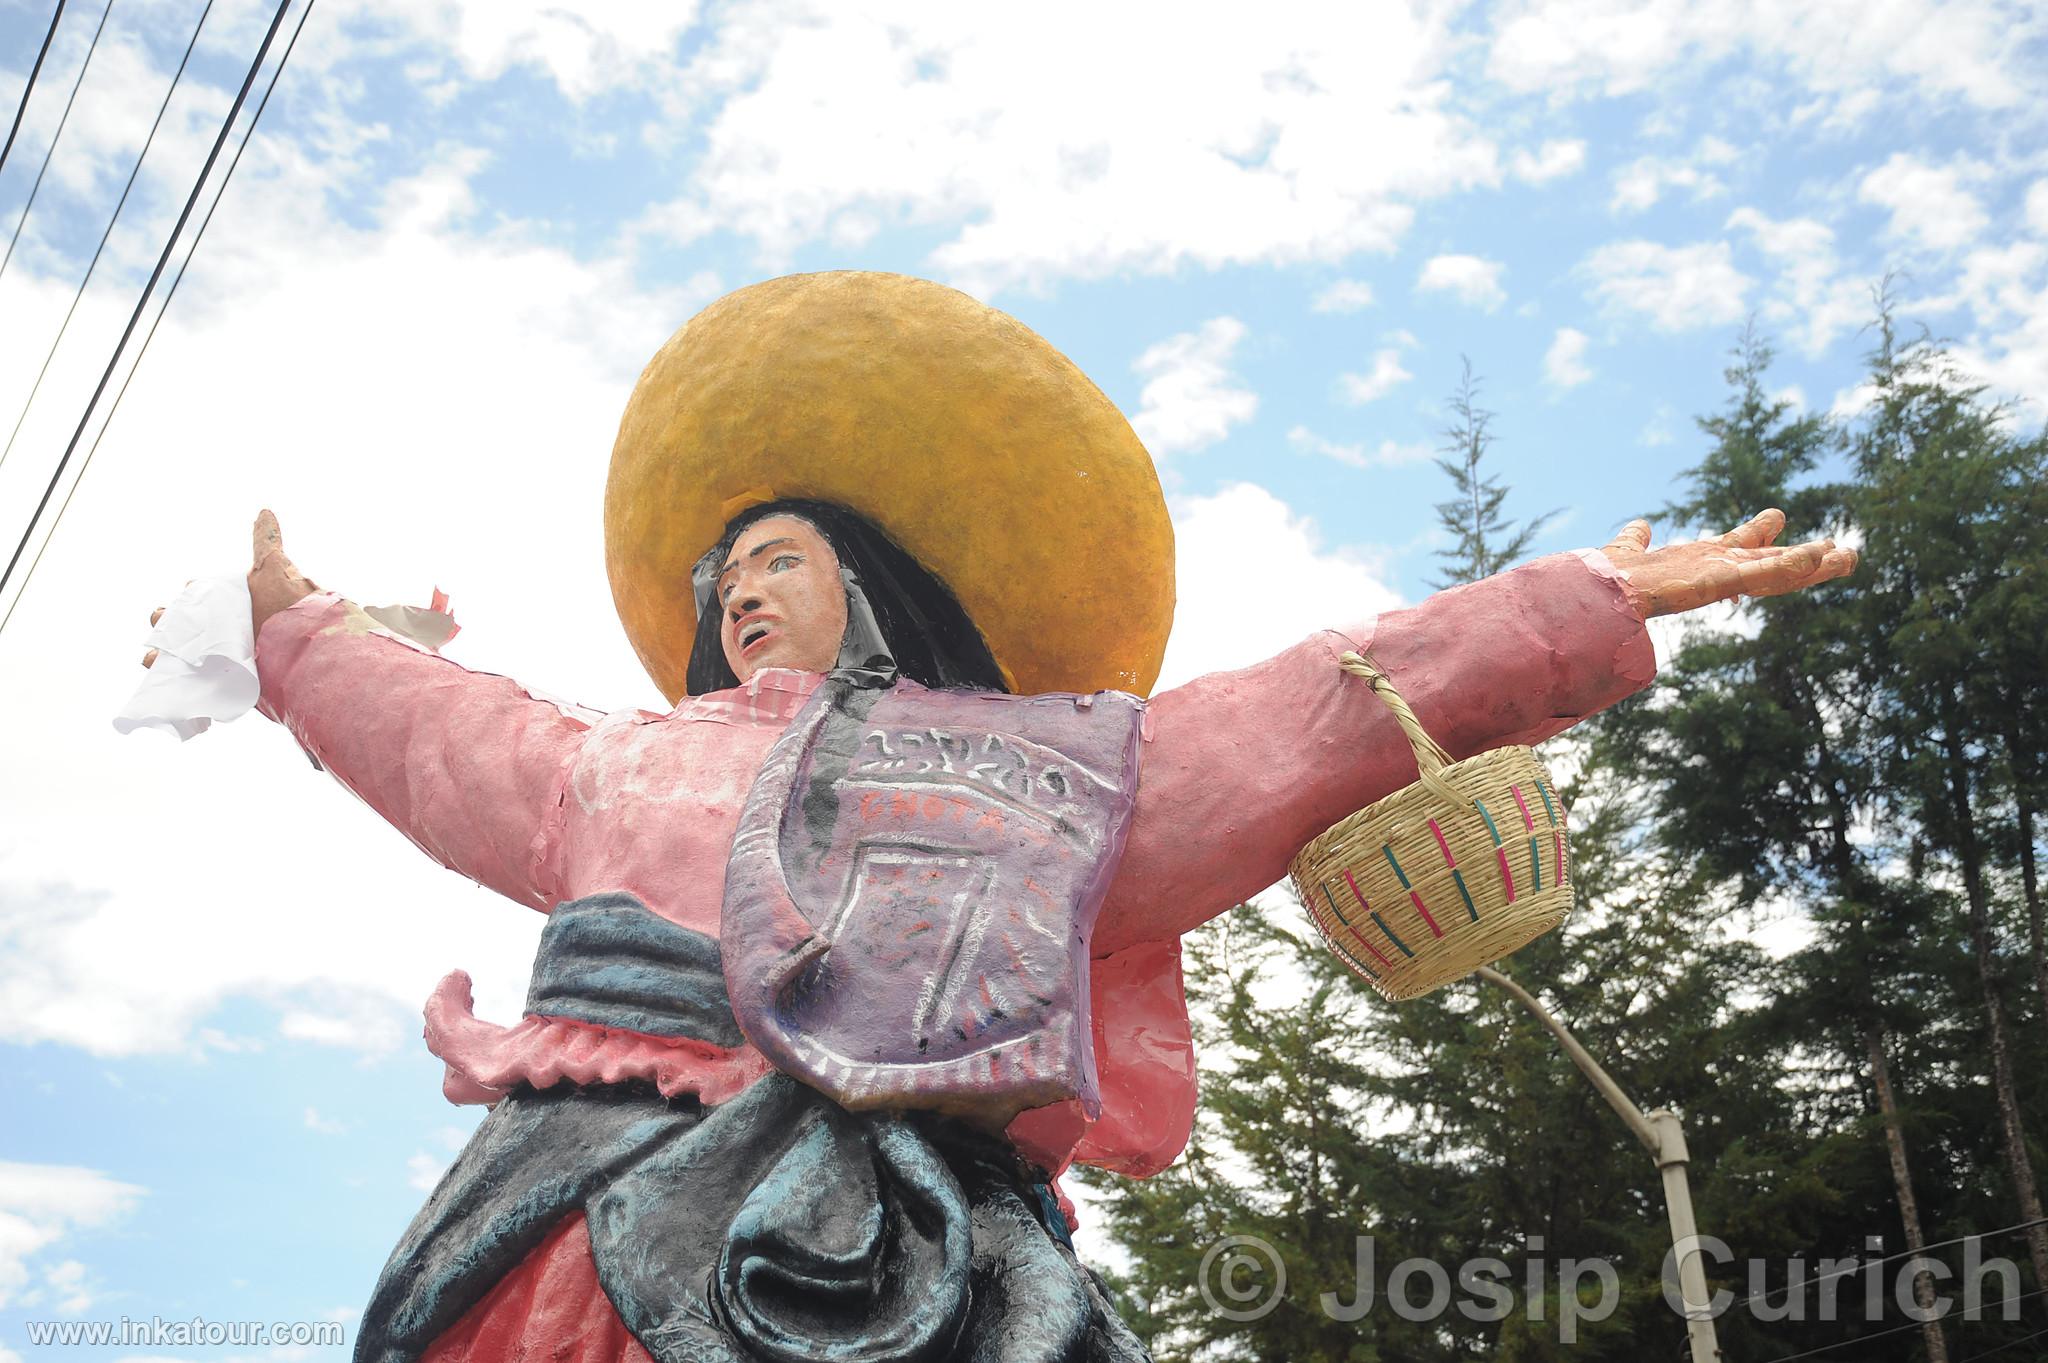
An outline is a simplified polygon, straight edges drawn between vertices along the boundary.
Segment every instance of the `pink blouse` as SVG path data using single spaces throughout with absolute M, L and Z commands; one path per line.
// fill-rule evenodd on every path
M 1251 668 L 1207 676 L 1153 698 L 1147 719 L 1138 801 L 1125 852 L 1095 930 L 1091 996 L 1103 1115 L 1091 1125 L 1074 1112 L 1039 1108 L 1011 1132 L 1050 1168 L 1075 1159 L 1143 1176 L 1167 1166 L 1186 1142 L 1194 1110 L 1195 1066 L 1180 972 L 1179 936 L 1277 881 L 1298 848 L 1339 818 L 1416 779 L 1410 749 L 1386 708 L 1336 665 L 1343 650 L 1369 648 L 1452 756 L 1545 739 L 1647 684 L 1655 670 L 1648 638 L 1603 554 L 1553 556 L 1342 631 L 1324 631 Z M 383 631 L 344 599 L 323 592 L 266 621 L 256 649 L 264 712 L 283 723 L 320 763 L 438 862 L 536 910 L 601 891 L 626 890 L 678 925 L 717 935 L 725 868 L 741 805 L 767 750 L 819 681 L 815 674 L 770 669 L 737 689 L 687 699 L 671 713 L 599 713 L 536 696 L 507 678 L 471 671 Z M 500 1029 L 470 1017 L 465 976 L 446 980 L 428 1007 L 430 1045 L 450 1064 L 449 1097 L 487 1101 L 512 1083 L 642 1077 L 719 1102 L 765 1071 L 758 1056 L 540 1018 Z

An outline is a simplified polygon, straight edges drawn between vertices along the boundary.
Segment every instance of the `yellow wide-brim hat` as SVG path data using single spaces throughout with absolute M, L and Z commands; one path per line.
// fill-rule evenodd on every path
M 867 517 L 947 585 L 977 625 L 1014 693 L 1149 691 L 1157 677 L 1175 606 L 1172 531 L 1152 459 L 1121 412 L 1074 364 L 1018 320 L 938 283 L 885 273 L 835 272 L 781 277 L 728 294 L 687 322 L 649 362 L 629 399 L 614 448 L 605 497 L 606 562 L 616 605 L 633 647 L 672 704 L 683 695 L 697 620 L 691 570 L 737 512 L 765 500 L 800 497 L 838 504 Z

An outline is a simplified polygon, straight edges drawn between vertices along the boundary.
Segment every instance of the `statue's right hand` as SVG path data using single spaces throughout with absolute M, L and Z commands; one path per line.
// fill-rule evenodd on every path
M 266 508 L 259 513 L 253 527 L 253 560 L 248 580 L 251 597 L 253 630 L 259 634 L 266 619 L 321 589 L 302 574 L 284 553 L 279 523 L 274 514 Z
M 280 527 L 274 514 L 266 509 L 256 518 L 252 533 L 252 566 L 247 577 L 251 600 L 252 629 L 258 634 L 268 618 L 318 590 L 318 586 L 302 574 L 284 553 Z M 143 665 L 149 668 L 156 660 L 159 651 L 150 649 L 144 654 Z M 152 627 L 159 622 L 166 608 L 159 606 L 150 615 Z

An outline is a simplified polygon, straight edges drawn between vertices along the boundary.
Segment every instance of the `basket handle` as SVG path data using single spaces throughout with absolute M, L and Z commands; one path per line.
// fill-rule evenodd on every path
M 1339 665 L 1344 671 L 1367 681 L 1371 689 L 1391 710 L 1413 749 L 1420 782 L 1449 807 L 1462 807 L 1468 799 L 1438 773 L 1452 761 L 1449 755 L 1424 728 L 1410 706 L 1397 690 L 1388 674 L 1375 662 L 1354 651 L 1347 651 L 1339 657 Z

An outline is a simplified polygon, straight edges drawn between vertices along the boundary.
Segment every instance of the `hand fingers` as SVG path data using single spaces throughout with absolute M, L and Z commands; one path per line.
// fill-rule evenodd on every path
M 166 612 L 166 607 L 159 606 L 153 610 L 149 617 L 151 626 L 156 626 Z
M 1789 548 L 1774 557 L 1751 560 L 1735 565 L 1736 590 L 1742 595 L 1757 597 L 1776 595 L 1796 589 L 1815 573 L 1832 547 L 1832 542 L 1813 542 Z
M 264 509 L 258 515 L 252 529 L 252 563 L 260 565 L 270 553 L 282 551 L 281 529 L 275 516 L 270 510 Z
M 1646 552 L 1649 546 L 1652 532 L 1650 524 L 1646 519 L 1638 518 L 1627 523 L 1604 548 L 1610 552 L 1619 551 L 1625 554 Z
M 1757 514 L 1742 525 L 1719 537 L 1719 542 L 1730 547 L 1760 548 L 1771 545 L 1787 522 L 1782 510 L 1771 508 Z
M 1855 551 L 1844 549 L 1830 549 L 1825 552 L 1817 566 L 1808 575 L 1789 586 L 1786 591 L 1803 590 L 1821 583 L 1843 577 L 1854 571 L 1860 558 Z
M 147 650 L 142 660 L 142 665 L 146 668 L 152 667 L 159 655 L 159 651 L 153 648 Z
M 1780 595 L 1796 589 L 1814 575 L 1833 546 L 1830 541 L 1816 541 L 1796 546 L 1758 550 L 1739 548 L 1716 549 L 1695 565 L 1689 575 L 1661 584 L 1653 596 L 1654 614 L 1677 613 L 1736 598 Z

